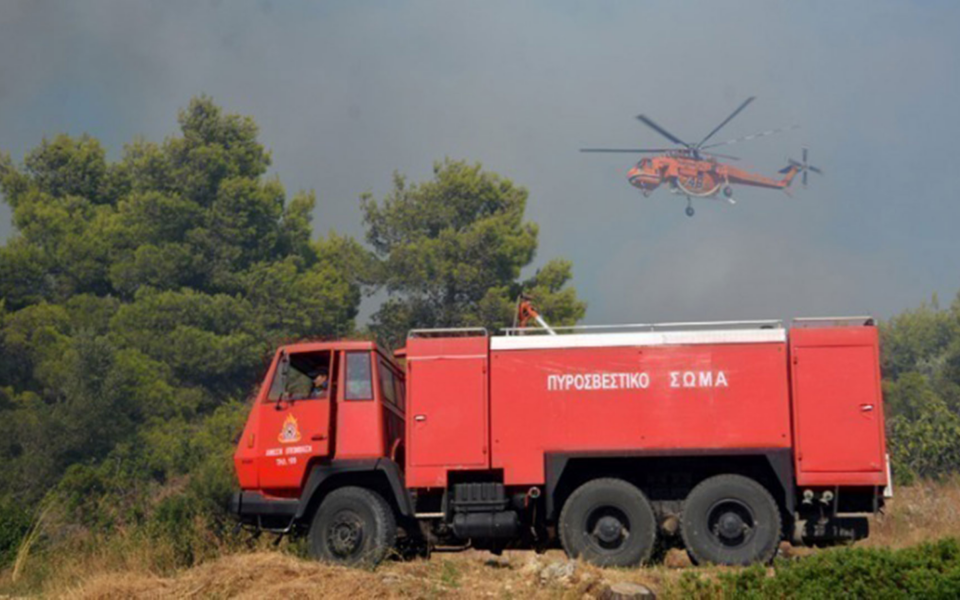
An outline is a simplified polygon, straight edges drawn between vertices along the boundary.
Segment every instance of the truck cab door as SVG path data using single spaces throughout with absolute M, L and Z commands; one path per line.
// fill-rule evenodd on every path
M 329 351 L 282 354 L 265 401 L 260 405 L 259 470 L 260 488 L 282 494 L 281 489 L 300 489 L 308 465 L 312 459 L 329 455 L 332 449 L 330 428 L 335 379 L 334 354 Z M 313 383 L 320 372 L 327 372 L 328 378 L 325 389 Z

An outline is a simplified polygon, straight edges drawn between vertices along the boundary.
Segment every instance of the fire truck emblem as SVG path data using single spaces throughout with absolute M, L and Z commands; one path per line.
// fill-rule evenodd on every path
M 279 442 L 284 443 L 294 443 L 300 441 L 301 437 L 298 426 L 298 422 L 294 416 L 290 413 L 287 417 L 282 426 L 281 431 L 278 437 Z

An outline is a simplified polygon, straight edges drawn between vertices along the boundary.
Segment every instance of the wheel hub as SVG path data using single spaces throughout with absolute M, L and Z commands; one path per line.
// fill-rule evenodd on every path
M 361 520 L 355 515 L 351 513 L 339 515 L 335 518 L 330 527 L 328 534 L 328 543 L 333 553 L 339 556 L 348 556 L 357 552 L 363 542 L 363 525 Z
M 742 518 L 739 515 L 729 512 L 722 515 L 718 522 L 718 533 L 723 537 L 729 539 L 734 539 L 740 536 L 744 533 L 746 526 Z
M 745 504 L 735 499 L 727 499 L 714 505 L 708 513 L 708 519 L 709 529 L 715 538 L 726 547 L 740 547 L 751 539 L 755 523 L 755 518 L 752 510 Z
M 602 542 L 608 544 L 613 544 L 624 538 L 624 527 L 620 520 L 613 516 L 605 516 L 599 519 L 593 533 Z

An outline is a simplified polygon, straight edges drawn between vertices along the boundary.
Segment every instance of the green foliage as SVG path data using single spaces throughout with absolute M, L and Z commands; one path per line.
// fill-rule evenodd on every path
M 907 483 L 916 477 L 938 478 L 960 471 L 960 359 L 960 295 L 949 309 L 941 309 L 936 298 L 914 310 L 907 310 L 881 326 L 882 360 L 888 441 L 896 479 L 901 483 Z
M 57 198 L 72 196 L 86 199 L 92 202 L 110 200 L 102 196 L 102 188 L 106 178 L 108 169 L 105 157 L 105 151 L 97 140 L 85 135 L 76 140 L 62 133 L 50 141 L 44 139 L 40 146 L 27 154 L 25 158 L 25 172 L 36 191 Z
M 896 398 L 905 396 L 910 404 L 910 412 L 893 416 L 888 424 L 889 438 L 889 450 L 893 458 L 894 469 L 900 476 L 900 483 L 909 483 L 914 477 L 939 478 L 960 471 L 960 416 L 948 408 L 945 402 L 934 393 L 924 379 L 917 373 L 909 373 L 889 387 L 895 391 L 890 395 Z
M 935 295 L 930 303 L 924 303 L 917 309 L 905 311 L 889 320 L 882 328 L 884 348 L 882 368 L 886 377 L 896 380 L 904 373 L 916 371 L 929 377 L 934 375 L 942 368 L 948 349 L 960 333 L 955 310 L 942 310 Z
M 16 233 L 0 250 L 0 457 L 5 471 L 0 483 L 0 568 L 10 561 L 35 515 L 29 509 L 45 498 L 54 508 L 46 536 L 75 551 L 104 540 L 163 549 L 167 568 L 190 565 L 233 541 L 226 503 L 236 484 L 231 457 L 248 410 L 246 401 L 275 345 L 288 341 L 357 335 L 354 324 L 362 294 L 385 287 L 390 296 L 373 321 L 382 338 L 395 342 L 416 325 L 509 325 L 515 296 L 524 288 L 533 293 L 542 311 L 556 324 L 573 323 L 583 316 L 584 306 L 570 285 L 572 266 L 556 259 L 523 281 L 520 273 L 535 258 L 537 226 L 523 220 L 527 191 L 498 176 L 461 162 L 437 163 L 434 181 L 409 186 L 398 175 L 394 190 L 382 204 L 365 197 L 363 206 L 372 253 L 354 239 L 334 233 L 311 240 L 315 194 L 303 191 L 289 198 L 279 179 L 265 176 L 271 157 L 257 139 L 257 126 L 250 118 L 226 114 L 207 97 L 199 97 L 179 114 L 180 134 L 157 143 L 137 138 L 112 162 L 96 138 L 59 135 L 27 153 L 21 166 L 0 153 L 0 191 L 11 210 Z M 88 534 L 65 542 L 78 528 Z
M 380 203 L 368 195 L 362 201 L 368 239 L 380 261 L 375 278 L 388 292 L 389 298 L 374 316 L 372 328 L 379 338 L 392 345 L 400 344 L 410 328 L 483 326 L 494 329 L 510 325 L 516 297 L 523 288 L 530 288 L 546 316 L 557 325 L 572 324 L 584 316 L 585 306 L 572 287 L 565 287 L 571 276 L 571 265 L 564 261 L 549 261 L 536 276 L 521 282 L 521 270 L 533 261 L 537 246 L 537 225 L 523 220 L 528 192 L 510 181 L 466 162 L 448 160 L 434 164 L 434 179 L 413 185 L 397 173 L 392 190 Z
M 955 538 L 900 550 L 865 548 L 850 548 L 825 551 L 802 559 L 778 561 L 769 575 L 762 566 L 721 573 L 713 578 L 697 573 L 684 574 L 671 592 L 677 597 L 692 598 L 830 598 L 841 596 L 849 598 L 956 598 L 960 593 L 960 544 Z
M 181 133 L 159 144 L 137 139 L 112 163 L 96 138 L 59 135 L 27 153 L 21 166 L 0 155 L 0 191 L 11 208 L 16 233 L 0 250 L 0 458 L 5 468 L 0 484 L 0 566 L 6 561 L 25 528 L 24 514 L 15 507 L 31 505 L 54 489 L 70 522 L 104 533 L 130 526 L 176 541 L 178 561 L 186 564 L 202 554 L 197 548 L 211 540 L 188 533 L 202 520 L 206 531 L 227 531 L 223 506 L 234 483 L 230 456 L 246 412 L 242 402 L 261 374 L 265 358 L 279 341 L 305 337 L 341 336 L 353 331 L 363 283 L 334 257 L 358 251 L 357 243 L 342 237 L 311 241 L 310 215 L 316 203 L 312 193 L 298 193 L 289 202 L 279 179 L 264 177 L 271 159 L 257 139 L 257 127 L 250 118 L 224 114 L 209 98 L 200 97 L 179 114 Z
M 0 565 L 6 565 L 11 563 L 15 557 L 21 542 L 31 526 L 31 520 L 32 516 L 26 507 L 16 502 L 12 498 L 8 497 L 0 501 Z

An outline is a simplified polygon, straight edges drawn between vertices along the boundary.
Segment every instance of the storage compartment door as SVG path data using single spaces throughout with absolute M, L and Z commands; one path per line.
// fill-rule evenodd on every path
M 794 366 L 795 400 L 797 407 L 798 464 L 802 472 L 852 472 L 881 471 L 884 467 L 881 395 L 877 379 L 876 348 L 866 346 L 806 346 L 793 349 L 795 361 Z
M 410 464 L 415 467 L 483 468 L 488 466 L 487 432 L 488 412 L 486 401 L 487 391 L 486 357 L 446 357 L 412 359 L 408 365 L 409 375 L 408 379 L 409 393 L 407 418 L 412 419 L 409 444 Z

